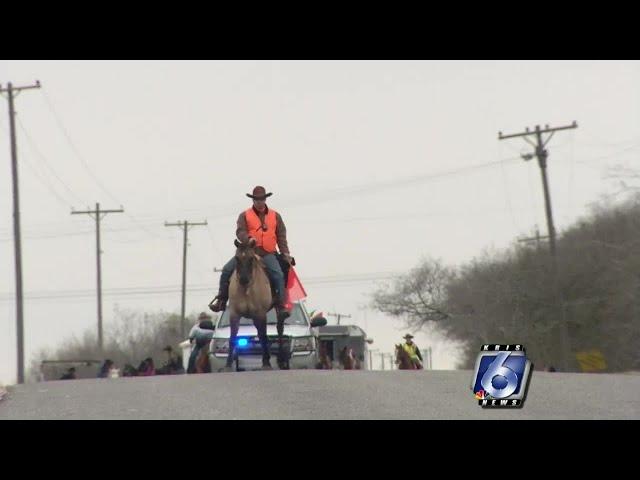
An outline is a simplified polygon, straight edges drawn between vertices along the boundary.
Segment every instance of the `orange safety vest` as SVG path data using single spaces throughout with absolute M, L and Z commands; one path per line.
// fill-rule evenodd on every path
M 262 229 L 262 224 L 259 217 L 252 207 L 245 211 L 245 217 L 248 231 L 248 235 L 256 240 L 256 246 L 260 247 L 268 253 L 275 253 L 277 244 L 276 228 L 277 224 L 276 213 L 273 209 L 269 209 L 265 217 L 265 221 L 266 231 Z

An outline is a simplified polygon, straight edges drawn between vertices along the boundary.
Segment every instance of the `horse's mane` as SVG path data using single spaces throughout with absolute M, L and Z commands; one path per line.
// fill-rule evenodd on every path
M 256 253 L 254 252 L 253 256 L 256 261 L 254 264 L 254 269 L 256 265 L 266 273 L 266 269 L 265 265 L 262 261 L 261 257 Z
M 255 252 L 255 248 L 251 249 L 253 250 L 252 256 L 255 261 L 253 264 L 253 269 L 259 268 L 266 276 L 266 268 L 260 256 L 256 253 Z M 252 247 L 248 247 L 246 248 L 250 248 Z

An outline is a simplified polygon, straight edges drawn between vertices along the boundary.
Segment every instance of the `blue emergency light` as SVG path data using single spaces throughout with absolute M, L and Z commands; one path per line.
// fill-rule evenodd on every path
M 247 346 L 248 342 L 249 341 L 245 338 L 241 338 L 237 340 L 237 346 L 239 347 L 243 347 Z

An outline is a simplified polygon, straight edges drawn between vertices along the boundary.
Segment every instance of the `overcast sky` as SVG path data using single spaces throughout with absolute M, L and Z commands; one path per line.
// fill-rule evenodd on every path
M 189 231 L 187 312 L 203 311 L 217 289 L 218 269 L 232 256 L 236 216 L 251 204 L 245 194 L 259 183 L 274 193 L 267 204 L 282 214 L 299 275 L 308 292 L 308 307 L 348 314 L 374 338 L 374 347 L 389 353 L 404 333 L 401 322 L 364 308 L 377 285 L 376 279 L 407 271 L 428 255 L 460 266 L 488 248 L 503 248 L 538 227 L 546 235 L 543 197 L 538 166 L 518 157 L 532 149 L 521 139 L 498 141 L 498 132 L 515 133 L 537 124 L 559 126 L 578 121 L 578 129 L 557 133 L 550 142 L 549 173 L 556 227 L 561 231 L 587 212 L 588 206 L 613 187 L 602 179 L 607 165 L 636 165 L 640 136 L 640 62 L 516 62 L 444 61 L 398 62 L 300 61 L 276 62 L 0 61 L 0 83 L 29 84 L 39 79 L 43 89 L 24 91 L 16 99 L 25 300 L 26 366 L 35 351 L 96 326 L 95 227 L 89 215 L 70 215 L 71 209 L 124 207 L 126 213 L 107 215 L 103 223 L 103 275 L 105 328 L 114 317 L 114 308 L 180 312 L 182 237 L 180 229 L 164 227 L 164 221 L 208 221 L 208 227 L 195 227 Z M 0 99 L 0 352 L 0 382 L 14 383 L 16 363 L 14 258 L 10 156 L 7 100 Z M 432 347 L 434 368 L 453 368 L 457 347 L 426 331 L 415 337 L 420 348 Z M 174 287 L 170 293 L 135 295 L 131 287 Z

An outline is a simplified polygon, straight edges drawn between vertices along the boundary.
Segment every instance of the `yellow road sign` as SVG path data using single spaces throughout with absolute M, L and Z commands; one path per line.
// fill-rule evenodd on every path
M 601 351 L 595 350 L 590 350 L 576 353 L 576 358 L 580 365 L 583 372 L 595 372 L 602 371 L 606 370 L 607 366 L 606 361 Z

